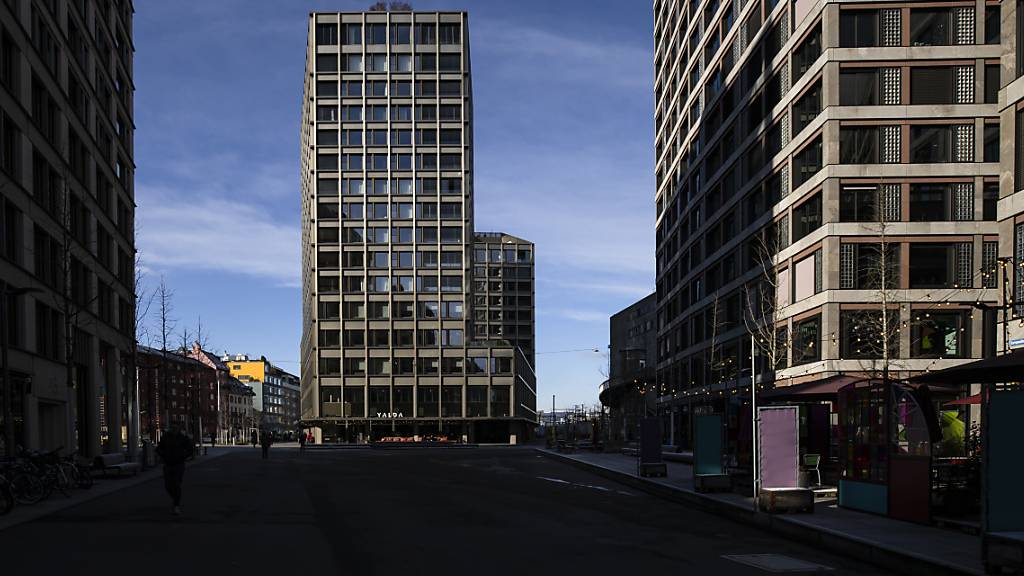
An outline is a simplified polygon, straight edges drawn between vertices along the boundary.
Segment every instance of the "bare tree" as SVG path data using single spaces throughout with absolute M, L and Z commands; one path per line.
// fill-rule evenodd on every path
M 369 11 L 374 12 L 399 11 L 412 11 L 412 7 L 408 2 L 392 1 L 389 2 L 385 1 L 377 1 L 369 7 Z
M 782 319 L 779 298 L 779 280 L 775 265 L 775 258 L 781 244 L 779 232 L 772 227 L 768 227 L 755 235 L 749 248 L 759 273 L 755 280 L 745 286 L 745 311 L 743 318 L 747 332 L 752 336 L 757 355 L 762 358 L 761 376 L 764 381 L 773 381 L 776 370 L 785 363 L 788 350 L 786 329 L 780 326 Z M 752 369 L 752 383 L 757 376 Z
M 162 275 L 160 281 L 155 290 L 154 296 L 156 307 L 158 333 L 157 337 L 161 352 L 161 360 L 159 378 L 159 392 L 161 419 L 160 426 L 166 426 L 170 420 L 167 375 L 167 361 L 168 347 L 171 343 L 176 323 L 172 316 L 173 312 L 173 290 L 168 287 Z
M 149 315 L 150 309 L 153 302 L 154 292 L 145 290 L 143 266 L 140 252 L 136 251 L 134 257 L 133 288 L 134 305 L 133 310 L 133 336 L 130 346 L 130 373 L 134 376 L 129 380 L 137 385 L 127 386 L 128 414 L 130 427 L 141 427 L 141 419 L 134 421 L 133 413 L 138 413 L 141 417 L 142 399 L 137 397 L 137 386 L 140 366 L 138 348 L 139 342 L 144 341 L 149 342 L 149 333 L 145 320 Z M 147 396 L 147 414 L 151 419 L 153 414 L 152 397 L 152 392 Z M 136 447 L 133 443 L 129 448 L 129 455 L 134 455 Z M 136 430 L 136 434 L 141 435 L 141 430 Z
M 904 304 L 899 296 L 899 244 L 890 242 L 888 234 L 890 222 L 899 220 L 899 195 L 888 192 L 884 185 L 877 188 L 875 200 L 875 220 L 864 225 L 874 231 L 879 241 L 856 245 L 854 268 L 856 272 L 853 287 L 873 290 L 875 306 L 860 310 L 846 311 L 852 341 L 845 343 L 856 357 L 860 359 L 863 372 L 873 378 L 879 378 L 888 383 L 892 364 L 901 357 L 899 347 L 901 331 L 909 327 L 902 324 L 900 318 Z

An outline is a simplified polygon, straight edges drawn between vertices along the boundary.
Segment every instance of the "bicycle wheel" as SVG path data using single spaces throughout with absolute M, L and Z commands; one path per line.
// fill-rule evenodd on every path
M 92 487 L 94 483 L 94 479 L 91 471 L 88 467 L 82 466 L 76 466 L 78 487 L 84 489 L 88 489 Z
M 10 482 L 10 490 L 16 502 L 20 504 L 34 504 L 42 500 L 46 495 L 45 487 L 42 482 L 37 476 L 24 472 L 20 472 L 11 477 Z
M 51 473 L 53 475 L 55 486 L 65 497 L 70 497 L 71 493 L 70 492 L 74 485 L 62 466 L 55 466 Z

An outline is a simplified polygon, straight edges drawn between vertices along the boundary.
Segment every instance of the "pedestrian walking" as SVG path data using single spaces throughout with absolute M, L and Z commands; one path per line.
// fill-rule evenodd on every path
M 257 448 L 258 441 L 257 434 L 251 431 L 250 434 L 250 438 L 253 448 Z
M 268 432 L 263 432 L 261 435 L 261 439 L 260 441 L 262 449 L 262 459 L 268 459 L 269 455 L 270 448 L 273 442 L 272 435 Z
M 180 431 L 179 425 L 175 423 L 162 436 L 156 450 L 164 463 L 163 470 L 165 488 L 172 500 L 172 510 L 174 515 L 180 515 L 183 477 L 186 459 L 192 456 L 194 450 L 192 440 Z
M 306 434 L 304 432 L 300 432 L 299 437 L 300 453 L 304 452 L 307 440 Z

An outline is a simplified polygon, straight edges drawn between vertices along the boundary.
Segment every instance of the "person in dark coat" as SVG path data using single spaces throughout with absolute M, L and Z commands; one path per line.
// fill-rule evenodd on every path
M 300 453 L 304 451 L 306 446 L 307 440 L 307 438 L 305 432 L 301 432 L 300 431 L 298 440 L 299 438 Z
M 265 431 L 260 434 L 260 442 L 262 449 L 262 459 L 268 459 L 269 455 L 269 451 L 272 444 L 273 440 L 271 433 Z
M 193 455 L 194 448 L 191 439 L 181 432 L 178 424 L 173 423 L 161 438 L 156 450 L 164 464 L 163 468 L 165 489 L 172 498 L 173 513 L 178 516 L 181 512 L 180 508 L 181 502 L 183 477 L 186 459 Z

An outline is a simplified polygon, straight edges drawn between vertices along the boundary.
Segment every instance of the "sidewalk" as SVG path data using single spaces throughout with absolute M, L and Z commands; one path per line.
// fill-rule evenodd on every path
M 158 465 L 139 472 L 136 476 L 108 477 L 96 476 L 94 487 L 87 489 L 73 489 L 69 498 L 56 491 L 48 498 L 36 504 L 30 505 L 18 505 L 8 514 L 0 517 L 0 531 L 25 523 L 127 488 L 162 477 L 162 467 Z M 198 456 L 186 465 L 190 468 L 211 461 L 232 451 L 230 447 L 208 448 L 207 454 Z
M 979 537 L 840 508 L 832 501 L 818 503 L 813 514 L 771 514 L 753 512 L 753 498 L 734 493 L 698 493 L 693 490 L 692 465 L 672 461 L 666 462 L 668 473 L 666 478 L 638 478 L 635 457 L 615 453 L 587 453 L 561 454 L 549 449 L 536 449 L 542 454 L 589 470 L 600 475 L 667 499 L 694 506 L 747 523 L 751 523 L 842 554 L 861 559 L 904 574 L 984 574 L 981 558 L 981 546 Z

